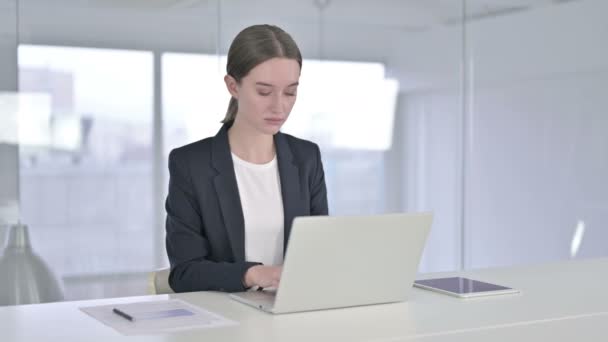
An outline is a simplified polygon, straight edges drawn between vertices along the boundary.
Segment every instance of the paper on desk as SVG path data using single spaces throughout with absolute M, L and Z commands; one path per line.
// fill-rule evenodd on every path
M 87 307 L 80 308 L 82 311 L 106 325 L 125 335 L 141 335 L 158 334 L 192 329 L 209 328 L 214 328 L 239 324 L 238 323 L 206 310 L 192 305 L 178 299 L 110 305 Z M 114 308 L 118 309 L 134 317 L 134 321 L 130 321 L 116 314 L 112 311 Z

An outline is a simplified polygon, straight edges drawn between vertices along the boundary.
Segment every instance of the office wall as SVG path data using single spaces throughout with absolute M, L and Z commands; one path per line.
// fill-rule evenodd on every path
M 606 133 L 608 126 L 606 91 L 608 87 L 608 25 L 605 19 L 608 3 L 601 1 L 576 1 L 571 3 L 471 22 L 466 29 L 466 71 L 464 92 L 445 83 L 448 87 L 407 93 L 404 100 L 408 102 L 410 147 L 403 157 L 412 165 L 408 184 L 416 189 L 409 202 L 436 210 L 452 229 L 442 226 L 442 231 L 431 238 L 429 267 L 443 269 L 458 266 L 459 234 L 463 234 L 464 267 L 469 268 L 496 266 L 604 255 L 608 255 L 608 249 L 602 241 L 608 240 L 607 221 L 608 196 L 606 191 L 608 159 Z M 430 68 L 420 60 L 416 68 Z M 576 243 L 582 230 L 582 243 Z M 464 193 L 459 185 L 464 180 Z M 465 102 L 458 106 L 460 96 Z M 431 51 L 426 47 L 424 56 Z M 461 179 L 463 169 L 466 176 Z
M 18 219 L 18 174 L 19 170 L 18 161 L 18 146 L 6 141 L 2 142 L 4 137 L 0 137 L 0 176 L 0 211 L 0 251 L 4 245 L 6 229 L 2 226 L 8 223 L 16 223 Z M 0 94 L 15 94 L 17 87 L 17 58 L 16 47 L 17 43 L 16 16 L 16 2 L 11 0 L 0 0 Z M 16 127 L 9 128 L 5 126 L 13 123 L 7 116 L 14 112 L 12 104 L 0 95 L 0 122 L 4 125 L 3 130 L 15 132 Z
M 600 256 L 608 254 L 608 246 L 601 241 L 608 241 L 608 194 L 607 190 L 608 152 L 608 117 L 605 112 L 608 105 L 605 89 L 608 84 L 608 69 L 602 71 L 557 75 L 553 78 L 510 83 L 478 90 L 475 102 L 474 140 L 471 164 L 470 200 L 468 208 L 470 249 L 470 266 L 477 267 L 566 259 L 575 256 Z M 586 228 L 578 253 L 572 249 L 577 230 L 581 223 Z
M 441 91 L 423 92 L 404 96 L 405 107 L 403 115 L 406 119 L 407 127 L 403 128 L 406 142 L 402 157 L 406 167 L 407 180 L 402 191 L 407 197 L 406 211 L 432 211 L 434 215 L 433 227 L 421 262 L 421 272 L 456 270 L 461 267 L 462 182 L 461 125 L 462 118 L 461 95 L 453 90 Z
M 467 189 L 469 195 L 465 204 L 467 229 L 467 267 L 479 267 L 549 261 L 580 257 L 608 255 L 608 247 L 599 241 L 608 241 L 608 194 L 606 185 L 608 180 L 608 123 L 606 90 L 608 86 L 608 4 L 604 1 L 579 1 L 471 25 L 470 31 L 473 66 L 471 96 L 470 153 Z M 577 249 L 577 235 L 582 233 L 582 241 Z
M 17 26 L 16 1 L 12 0 L 1 0 L 0 5 L 0 57 L 2 61 L 0 65 L 0 87 L 1 91 L 16 91 L 17 87 L 17 77 L 18 69 L 16 68 L 17 64 L 17 54 L 15 49 L 17 42 Z

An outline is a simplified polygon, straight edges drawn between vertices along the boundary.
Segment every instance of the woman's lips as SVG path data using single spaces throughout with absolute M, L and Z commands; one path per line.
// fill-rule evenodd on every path
M 281 125 L 284 121 L 284 119 L 280 118 L 265 118 L 264 121 L 272 125 Z

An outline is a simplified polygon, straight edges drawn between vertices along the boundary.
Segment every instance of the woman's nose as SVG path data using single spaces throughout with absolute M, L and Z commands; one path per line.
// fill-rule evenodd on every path
M 282 95 L 278 94 L 278 95 L 273 96 L 272 103 L 272 107 L 273 112 L 281 113 L 284 111 L 285 101 L 284 97 Z

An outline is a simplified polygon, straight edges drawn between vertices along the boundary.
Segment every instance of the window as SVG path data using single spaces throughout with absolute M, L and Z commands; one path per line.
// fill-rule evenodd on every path
M 78 299 L 78 289 L 86 284 L 86 277 L 144 271 L 154 268 L 155 238 L 153 217 L 152 144 L 152 54 L 148 52 L 63 47 L 20 45 L 19 50 L 19 90 L 31 99 L 31 111 L 21 111 L 19 124 L 36 128 L 24 130 L 29 135 L 22 137 L 20 149 L 21 218 L 29 225 L 33 247 L 63 280 L 67 299 Z M 94 288 L 84 292 L 87 297 L 108 296 L 108 292 L 96 293 Z

